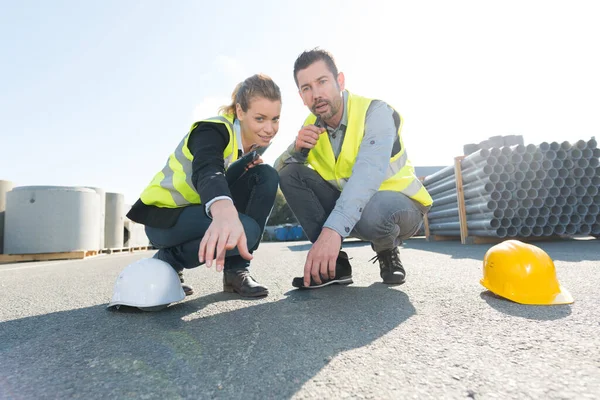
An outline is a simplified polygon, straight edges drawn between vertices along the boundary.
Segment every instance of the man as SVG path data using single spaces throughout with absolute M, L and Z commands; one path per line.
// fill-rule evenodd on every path
M 402 117 L 383 101 L 368 99 L 345 91 L 343 72 L 339 74 L 333 58 L 327 51 L 316 49 L 301 54 L 294 64 L 294 77 L 304 104 L 312 112 L 305 121 L 295 140 L 274 164 L 280 175 L 280 187 L 289 205 L 312 243 L 304 268 L 304 277 L 293 279 L 293 286 L 300 288 L 319 288 L 333 283 L 344 284 L 352 283 L 352 273 L 347 254 L 341 250 L 342 239 L 351 236 L 370 242 L 380 266 L 380 274 L 385 284 L 404 284 L 406 274 L 400 259 L 398 247 L 402 240 L 410 237 L 419 229 L 424 215 L 432 205 L 432 199 L 415 175 L 401 138 Z

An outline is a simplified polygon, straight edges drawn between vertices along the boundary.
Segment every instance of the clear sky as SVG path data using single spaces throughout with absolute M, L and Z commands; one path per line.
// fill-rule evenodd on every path
M 264 158 L 270 164 L 294 138 L 307 112 L 298 95 L 292 73 L 294 60 L 301 51 L 319 46 L 332 52 L 351 92 L 388 101 L 405 117 L 403 137 L 414 165 L 450 165 L 466 143 L 478 142 L 495 135 L 522 134 L 528 143 L 585 139 L 600 135 L 600 4 L 596 1 L 377 1 L 314 1 L 184 1 L 144 0 L 62 1 L 0 0 L 0 178 L 24 185 L 93 186 L 124 194 L 130 205 L 164 163 L 195 119 L 214 116 L 219 106 L 228 102 L 235 84 L 258 71 L 270 75 L 282 89 L 283 107 L 280 131 Z

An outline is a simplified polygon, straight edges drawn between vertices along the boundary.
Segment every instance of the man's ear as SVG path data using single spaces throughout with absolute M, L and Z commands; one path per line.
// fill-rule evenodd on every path
M 344 72 L 339 72 L 337 78 L 338 88 L 339 86 L 340 91 L 341 91 L 345 90 L 345 77 L 343 73 Z

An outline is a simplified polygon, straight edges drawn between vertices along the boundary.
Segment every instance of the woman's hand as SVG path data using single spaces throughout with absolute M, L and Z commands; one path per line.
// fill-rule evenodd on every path
M 247 170 L 256 166 L 263 163 L 263 160 L 261 156 L 259 154 L 256 159 L 253 162 L 249 163 L 246 169 Z
M 215 259 L 216 270 L 219 272 L 223 270 L 226 250 L 234 249 L 237 246 L 240 256 L 248 260 L 253 258 L 249 252 L 247 246 L 247 240 L 243 226 L 239 219 L 237 210 L 231 201 L 226 199 L 216 201 L 210 206 L 210 210 L 213 220 L 200 243 L 198 256 L 200 263 L 206 262 L 206 266 L 210 269 Z

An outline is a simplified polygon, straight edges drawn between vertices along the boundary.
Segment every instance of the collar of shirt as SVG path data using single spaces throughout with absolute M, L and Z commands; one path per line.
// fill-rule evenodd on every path
M 241 128 L 239 120 L 235 119 L 233 126 L 234 132 L 238 146 L 238 158 L 244 155 L 244 151 L 243 146 L 241 135 Z
M 344 134 L 347 127 L 348 122 L 347 107 L 348 97 L 348 93 L 345 89 L 342 93 L 343 97 L 343 114 L 340 122 L 337 127 L 333 128 L 326 126 L 328 133 L 334 140 L 339 133 Z

